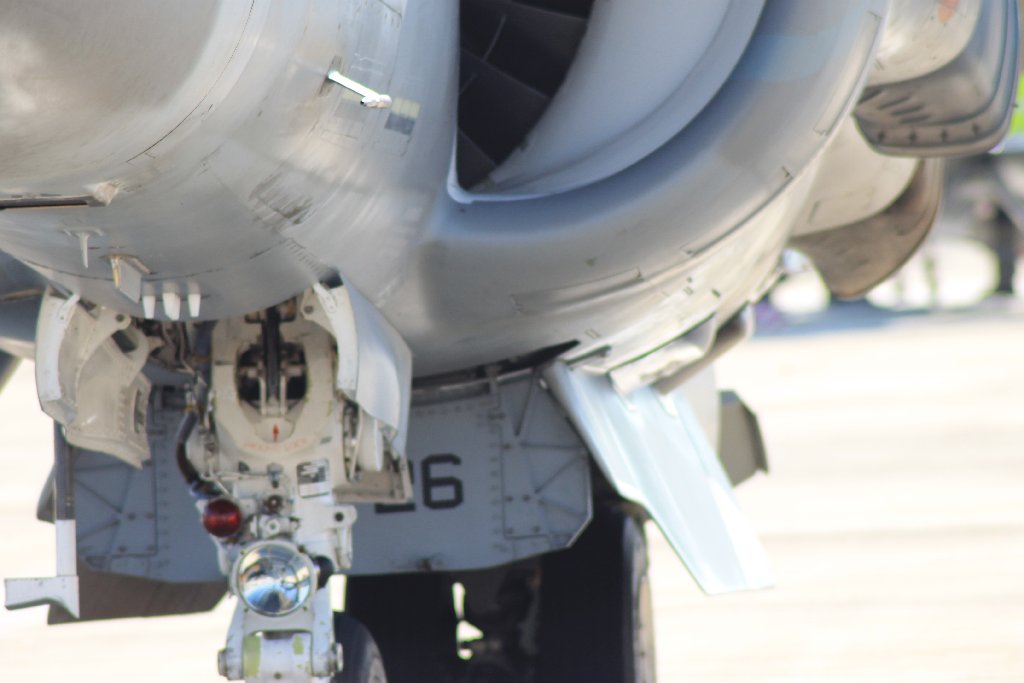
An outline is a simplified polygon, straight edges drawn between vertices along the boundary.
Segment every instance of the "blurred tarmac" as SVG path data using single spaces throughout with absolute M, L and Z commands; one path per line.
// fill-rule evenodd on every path
M 740 487 L 739 499 L 761 533 L 775 565 L 779 586 L 773 591 L 712 598 L 702 596 L 654 529 L 651 548 L 661 683 L 1024 683 L 1024 330 L 1024 308 L 1014 299 L 955 313 L 892 314 L 865 306 L 844 306 L 779 326 L 736 350 L 718 365 L 721 385 L 736 388 L 760 415 L 773 471 Z M 216 682 L 215 653 L 222 645 L 231 609 L 224 604 L 210 615 L 45 628 L 45 609 L 0 613 L 0 681 Z M 37 495 L 50 463 L 50 425 L 37 409 L 30 367 L 24 367 L 0 398 L 4 441 L 0 487 L 0 576 L 49 575 L 53 570 L 52 528 L 33 520 Z
M 761 417 L 773 472 L 740 487 L 738 497 L 760 532 L 777 570 L 778 586 L 774 591 L 705 599 L 687 582 L 662 543 L 653 548 L 662 682 L 749 683 L 987 683 L 1024 681 L 1024 315 L 1019 300 L 992 300 L 970 310 L 926 315 L 912 311 L 896 314 L 857 304 L 840 306 L 772 331 L 723 359 L 718 377 L 723 385 L 736 387 Z

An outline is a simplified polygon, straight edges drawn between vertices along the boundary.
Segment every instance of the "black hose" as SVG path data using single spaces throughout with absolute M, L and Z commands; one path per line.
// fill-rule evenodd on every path
M 175 439 L 176 460 L 179 468 L 193 496 L 197 498 L 209 498 L 218 495 L 216 487 L 202 479 L 198 471 L 187 456 L 186 443 L 199 417 L 194 408 L 190 407 L 179 425 Z
M 193 402 L 186 410 L 175 436 L 175 448 L 177 464 L 193 496 L 197 498 L 205 499 L 223 496 L 225 492 L 214 483 L 203 479 L 187 455 L 186 444 L 199 418 L 200 412 L 204 409 L 210 381 L 213 323 L 212 321 L 197 324 L 193 353 L 194 369 L 196 373 L 196 379 L 192 389 Z

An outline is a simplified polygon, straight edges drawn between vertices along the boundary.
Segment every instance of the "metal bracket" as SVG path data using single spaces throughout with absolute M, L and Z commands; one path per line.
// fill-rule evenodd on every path
M 47 605 L 57 605 L 64 608 L 77 619 L 79 615 L 79 580 L 77 575 L 40 578 L 5 578 L 5 607 L 10 610 Z
M 54 445 L 55 523 L 57 547 L 56 577 L 38 578 L 18 578 L 5 580 L 5 607 L 10 610 L 45 605 L 58 605 L 66 610 L 76 618 L 80 616 L 79 601 L 79 580 L 77 574 L 76 528 L 73 483 L 73 450 L 66 441 L 59 425 L 54 424 Z
M 225 648 L 218 654 L 219 673 L 230 680 L 244 680 L 250 683 L 308 683 L 311 678 L 328 678 L 341 669 L 340 649 L 335 641 L 332 610 L 329 591 L 324 588 L 317 591 L 305 608 L 287 617 L 264 617 L 250 611 L 239 601 L 231 623 Z
M 331 68 L 327 74 L 327 80 L 361 96 L 360 103 L 367 108 L 380 109 L 390 109 L 392 105 L 392 99 L 389 95 L 380 93 L 343 75 L 337 68 Z

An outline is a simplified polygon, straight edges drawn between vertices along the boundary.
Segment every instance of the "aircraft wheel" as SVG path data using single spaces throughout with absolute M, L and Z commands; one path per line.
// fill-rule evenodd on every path
M 332 683 L 388 683 L 380 652 L 373 638 L 367 628 L 354 618 L 344 613 L 335 613 L 335 635 L 343 650 L 343 670 L 332 678 Z
M 574 546 L 569 550 L 545 556 L 542 565 L 536 683 L 563 683 L 567 681 L 587 681 L 591 683 L 652 683 L 656 680 L 652 601 L 648 577 L 648 564 L 643 512 L 629 506 L 616 506 L 597 512 L 594 519 Z
M 451 578 L 443 574 L 406 574 L 348 578 L 346 586 L 346 612 L 367 627 L 377 642 L 390 683 L 436 683 L 452 679 L 459 661 L 457 656 L 456 627 Z

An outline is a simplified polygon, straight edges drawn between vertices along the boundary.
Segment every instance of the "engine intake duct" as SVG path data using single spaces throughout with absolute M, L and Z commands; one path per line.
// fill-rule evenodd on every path
M 696 119 L 724 84 L 746 49 L 766 0 L 723 0 L 714 3 L 668 2 L 657 0 L 462 0 L 462 67 L 457 168 L 460 184 L 474 195 L 472 201 L 502 201 L 528 199 L 573 191 L 611 177 L 655 152 Z
M 566 75 L 586 30 L 593 0 L 463 0 L 461 4 L 461 63 L 457 168 L 459 181 L 465 188 L 477 185 L 516 149 L 546 110 Z

